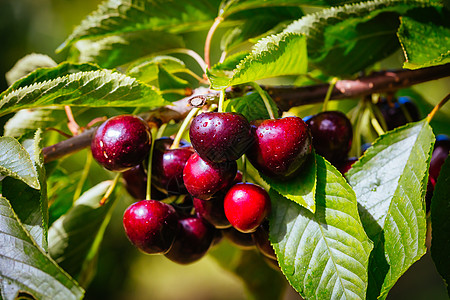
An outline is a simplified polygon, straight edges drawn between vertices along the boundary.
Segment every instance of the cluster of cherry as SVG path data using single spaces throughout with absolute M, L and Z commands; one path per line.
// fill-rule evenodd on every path
M 135 199 L 145 199 L 130 205 L 124 213 L 123 224 L 129 240 L 141 251 L 152 254 L 162 254 L 174 262 L 187 264 L 202 258 L 211 246 L 219 242 L 223 235 L 242 248 L 257 247 L 269 263 L 277 267 L 276 257 L 269 240 L 268 216 L 271 208 L 270 196 L 263 188 L 255 184 L 242 181 L 242 174 L 238 169 L 236 161 L 244 154 L 252 165 L 265 176 L 285 180 L 295 177 L 314 148 L 317 153 L 323 156 L 345 174 L 357 159 L 348 157 L 353 135 L 352 125 L 346 116 L 338 111 L 327 111 L 305 118 L 289 117 L 249 122 L 244 116 L 238 113 L 206 112 L 200 114 L 191 121 L 189 132 L 191 145 L 185 142 L 175 143 L 173 139 L 167 137 L 156 139 L 153 145 L 151 199 L 146 199 L 147 171 L 144 165 L 152 145 L 152 138 L 148 124 L 138 117 L 129 115 L 116 116 L 106 121 L 98 128 L 91 145 L 93 157 L 106 169 L 122 172 L 126 188 Z M 399 119 L 397 115 L 402 105 L 410 111 L 410 104 L 399 104 L 389 105 L 380 101 L 379 108 L 390 127 L 397 127 Z M 415 119 L 419 119 L 416 106 L 410 115 Z M 164 201 L 170 196 L 178 196 L 176 201 Z M 431 175 L 430 180 L 438 177 Z

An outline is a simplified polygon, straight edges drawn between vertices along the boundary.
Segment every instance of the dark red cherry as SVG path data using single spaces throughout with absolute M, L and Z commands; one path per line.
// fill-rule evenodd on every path
M 254 240 L 256 246 L 261 253 L 265 256 L 271 259 L 276 260 L 276 255 L 274 250 L 269 240 L 269 223 L 266 219 L 257 229 L 256 231 L 252 233 L 252 237 Z
M 271 206 L 270 198 L 267 192 L 260 186 L 250 183 L 239 183 L 230 188 L 230 189 L 227 193 L 224 200 L 224 208 L 226 216 L 229 221 L 234 228 L 244 233 L 254 232 L 270 212 Z
M 345 159 L 351 147 L 353 134 L 351 122 L 342 112 L 336 111 L 325 111 L 311 117 L 307 122 L 308 125 L 311 131 L 313 146 L 317 153 L 321 155 L 334 164 Z
M 209 112 L 201 114 L 194 118 L 191 124 L 189 132 L 190 140 L 195 151 L 204 159 L 213 162 L 217 162 L 234 161 L 241 157 L 253 142 L 249 123 L 243 115 L 238 113 L 230 113 Z
M 132 197 L 136 199 L 141 200 L 146 198 L 147 180 L 147 175 L 144 168 L 141 164 L 128 170 L 122 173 L 122 177 L 125 182 L 125 187 L 128 192 Z M 152 183 L 151 190 L 151 198 L 154 200 L 161 200 L 167 198 L 168 195 L 155 188 Z
M 193 202 L 196 212 L 203 218 L 210 223 L 215 227 L 221 229 L 230 227 L 231 225 L 225 215 L 224 208 L 224 195 L 216 196 L 215 196 L 208 200 L 203 200 L 196 198 L 194 198 Z
M 255 244 L 251 233 L 243 233 L 239 231 L 232 227 L 221 230 L 221 231 L 224 237 L 226 238 L 235 245 L 244 250 L 248 250 L 253 249 L 255 248 Z
M 420 114 L 416 105 L 409 97 L 399 97 L 397 101 L 389 101 L 385 98 L 381 98 L 380 100 L 376 105 L 379 109 L 382 115 L 389 131 L 397 127 L 404 125 L 409 122 L 419 121 L 420 117 Z M 409 116 L 408 118 L 407 113 Z
M 173 244 L 169 252 L 165 254 L 166 257 L 175 262 L 181 264 L 188 264 L 196 261 L 203 257 L 207 252 L 211 245 L 215 236 L 215 229 L 209 224 L 199 217 L 191 216 L 192 217 L 182 218 L 179 220 L 180 228 Z
M 230 186 L 236 175 L 237 169 L 236 161 L 220 163 L 214 163 L 205 161 L 195 152 L 189 159 L 186 164 L 183 173 L 183 178 L 187 191 L 194 197 L 204 200 L 210 199 L 214 194 L 227 187 Z
M 165 253 L 171 248 L 179 227 L 177 214 L 174 208 L 168 204 L 153 200 L 142 200 L 129 206 L 126 210 L 123 217 L 123 223 L 126 234 L 129 239 L 137 248 L 146 253 L 152 254 Z
M 95 160 L 101 165 L 107 169 L 113 171 L 124 171 L 133 167 L 139 164 L 147 157 L 151 147 L 151 143 L 152 139 L 150 129 L 146 122 L 141 118 L 131 115 L 121 115 L 109 119 L 102 124 L 97 130 L 92 140 L 91 145 L 92 154 Z
M 352 166 L 358 159 L 355 157 L 350 157 L 344 160 L 344 161 L 337 164 L 337 168 L 340 172 L 343 176 L 344 175 L 350 170 Z
M 267 176 L 280 178 L 292 176 L 301 166 L 311 152 L 312 148 L 311 138 L 308 127 L 302 119 L 298 117 L 286 117 L 286 118 L 257 121 L 252 122 L 252 132 L 256 141 L 246 153 L 248 159 L 254 167 Z
M 193 147 L 184 146 L 170 150 L 170 145 L 172 144 L 171 139 L 159 139 L 155 141 L 152 163 L 152 182 L 159 188 L 166 191 L 169 194 L 183 194 L 187 193 L 183 179 L 183 170 L 189 157 L 194 153 Z

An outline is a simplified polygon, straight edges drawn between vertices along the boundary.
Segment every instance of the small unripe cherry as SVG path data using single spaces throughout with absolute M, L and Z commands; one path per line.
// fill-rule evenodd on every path
M 261 187 L 255 184 L 249 183 L 238 183 L 231 187 L 227 193 L 224 200 L 224 208 L 226 217 L 234 228 L 244 233 L 250 233 L 255 231 L 269 213 L 271 208 L 270 198 L 267 192 Z

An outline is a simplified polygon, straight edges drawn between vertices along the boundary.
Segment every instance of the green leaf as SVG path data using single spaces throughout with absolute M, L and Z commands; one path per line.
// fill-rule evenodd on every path
M 47 68 L 54 67 L 57 65 L 52 58 L 46 55 L 33 53 L 22 58 L 14 65 L 12 69 L 5 74 L 9 86 L 14 83 L 14 82 L 27 75 L 33 71 L 38 68 Z
M 72 65 L 63 64 L 51 69 L 38 69 L 25 78 L 16 83 L 0 95 L 0 116 L 25 108 L 57 106 L 69 105 L 74 106 L 105 107 L 109 107 L 113 106 L 120 107 L 155 107 L 167 104 L 155 88 L 142 83 L 135 79 L 119 73 L 104 69 L 105 70 L 86 71 L 61 75 L 59 74 Z
M 55 109 L 25 109 L 17 112 L 13 117 L 9 119 L 5 125 L 4 130 L 5 136 L 19 137 L 34 131 L 39 128 L 43 129 L 54 126 L 64 120 L 66 116 L 63 110 Z
M 450 234 L 450 221 L 449 217 L 450 213 L 450 159 L 447 158 L 441 169 L 433 194 L 431 205 L 431 220 L 432 230 L 431 251 L 431 255 L 438 271 L 446 283 L 449 296 L 450 296 Z
M 158 65 L 158 82 L 159 88 L 161 91 L 173 89 L 183 89 L 191 86 L 190 85 L 189 82 L 174 75 L 167 70 L 166 70 L 164 66 L 160 65 Z
M 272 269 L 264 260 L 262 255 L 253 250 L 240 250 L 226 241 L 222 241 L 218 246 L 212 249 L 209 253 L 219 263 L 221 267 L 233 273 L 243 281 L 247 294 L 248 299 L 259 300 L 275 300 L 282 299 L 285 282 L 282 275 L 279 271 Z
M 304 207 L 311 212 L 315 214 L 316 208 L 315 196 L 317 185 L 317 175 L 315 155 L 313 153 L 305 162 L 300 171 L 294 178 L 285 181 L 275 178 L 273 178 L 260 174 L 264 181 L 265 181 L 269 184 L 271 188 L 275 190 L 284 197 L 291 200 Z
M 38 178 L 39 177 L 35 168 L 34 167 L 33 161 L 30 155 L 22 145 L 15 139 L 11 137 L 0 137 L 0 153 L 3 153 L 0 156 L 0 174 L 4 176 L 8 176 L 22 181 L 31 187 L 35 189 L 40 189 L 40 184 Z
M 37 174 L 39 183 L 42 188 L 37 190 L 28 186 L 23 182 L 19 180 L 11 178 L 5 178 L 3 182 L 2 194 L 9 200 L 11 205 L 24 227 L 30 234 L 36 243 L 45 251 L 47 251 L 48 211 L 47 193 L 44 163 L 41 148 L 41 131 L 37 130 L 34 139 L 23 140 L 22 144 L 28 153 L 33 164 L 33 168 Z
M 413 8 L 432 5 L 428 2 L 419 0 L 376 0 L 327 9 L 306 16 L 288 26 L 285 32 L 293 32 L 306 35 L 307 40 L 308 56 L 310 63 L 331 75 L 351 75 L 390 55 L 400 47 L 396 34 L 399 24 L 399 15 L 403 15 Z
M 229 112 L 237 112 L 243 114 L 249 122 L 256 120 L 263 119 L 269 119 L 270 117 L 265 106 L 263 101 L 259 93 L 255 92 L 251 92 L 243 96 L 225 101 L 224 104 L 224 111 Z M 265 92 L 267 99 L 269 99 L 272 110 L 275 118 L 278 118 L 278 108 L 276 104 L 270 97 L 267 92 Z
M 139 79 L 140 81 L 148 83 L 157 79 L 159 72 L 159 66 L 163 66 L 166 71 L 171 73 L 184 72 L 188 72 L 188 69 L 184 63 L 184 62 L 177 58 L 169 56 L 157 56 L 155 57 L 147 58 L 143 60 L 140 60 L 129 67 L 127 71 L 127 75 Z
M 391 131 L 382 136 L 367 150 L 362 158 L 354 164 L 348 173 L 347 177 L 357 196 L 362 222 L 367 233 L 374 243 L 374 250 L 371 257 L 370 264 L 368 299 L 385 299 L 389 291 L 401 275 L 416 261 L 425 254 L 426 222 L 424 203 L 424 198 L 428 176 L 427 170 L 433 145 L 434 137 L 431 128 L 425 119 Z
M 146 30 L 135 32 L 126 32 L 119 35 L 108 36 L 96 39 L 86 39 L 76 42 L 71 49 L 68 60 L 79 62 L 92 62 L 97 64 L 104 68 L 113 68 L 130 62 L 138 58 L 157 52 L 169 49 L 178 48 L 184 48 L 184 43 L 182 38 L 170 33 Z
M 85 18 L 81 23 L 58 49 L 60 51 L 79 39 L 109 36 L 110 35 L 118 35 L 124 33 L 137 32 L 145 30 L 161 31 L 175 33 L 186 32 L 203 29 L 207 29 L 217 15 L 217 8 L 220 2 L 219 0 L 211 0 L 207 1 L 195 0 L 178 1 L 170 0 L 166 1 L 148 0 L 108 0 L 100 4 L 98 9 Z
M 306 299 L 364 299 L 366 294 L 369 254 L 372 249 L 372 245 L 364 230 L 359 217 L 355 194 L 341 174 L 328 162 L 320 156 L 316 154 L 317 168 L 316 213 L 312 213 L 303 207 L 283 197 L 271 188 L 270 193 L 273 205 L 270 219 L 270 239 L 278 258 L 282 271 L 292 286 Z
M 14 300 L 20 291 L 29 293 L 37 299 L 81 299 L 85 291 L 51 259 L 39 248 L 20 222 L 8 201 L 4 198 L 0 196 L 0 263 L 2 267 L 0 272 L 2 280 L 0 280 L 1 298 L 8 300 Z
M 253 48 L 252 52 L 236 65 L 232 71 L 228 71 L 220 65 L 216 66 L 206 71 L 211 83 L 212 89 L 222 89 L 232 85 L 242 84 L 266 78 L 270 78 L 283 75 L 289 75 L 302 74 L 306 73 L 307 65 L 306 44 L 306 40 L 304 36 L 297 34 L 288 33 L 284 34 L 280 34 L 267 37 L 259 41 Z
M 420 16 L 412 17 L 401 17 L 401 25 L 398 31 L 398 36 L 404 52 L 406 60 L 404 64 L 404 68 L 415 69 L 436 65 L 444 64 L 450 62 L 450 34 L 450 22 L 448 16 L 448 10 L 443 13 L 439 13 L 435 10 L 429 10 L 427 11 L 421 10 Z
M 104 181 L 95 186 L 84 193 L 76 201 L 73 206 L 68 212 L 53 223 L 49 230 L 49 253 L 54 260 L 65 270 L 72 276 L 76 278 L 84 277 L 83 273 L 89 270 L 88 266 L 96 256 L 100 244 L 105 230 L 109 222 L 115 199 L 113 195 L 106 204 L 102 206 L 99 205 L 100 201 L 111 184 L 111 181 Z M 88 283 L 85 282 L 79 282 L 84 286 Z

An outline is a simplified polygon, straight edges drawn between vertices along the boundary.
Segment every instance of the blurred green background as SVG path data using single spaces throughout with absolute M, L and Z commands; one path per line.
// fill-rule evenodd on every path
M 98 271 L 86 294 L 86 299 L 142 299 L 165 300 L 173 299 L 184 300 L 246 299 L 244 286 L 238 277 L 222 269 L 210 255 L 197 262 L 188 266 L 180 266 L 160 256 L 150 256 L 142 254 L 128 242 L 123 231 L 121 219 L 124 209 L 133 201 L 128 195 L 120 195 L 120 200 L 106 233 L 98 260 Z M 86 15 L 97 7 L 100 0 L 0 0 L 0 39 L 2 46 L 0 50 L 0 91 L 7 89 L 5 74 L 14 65 L 17 60 L 30 53 L 42 53 L 48 55 L 58 62 L 64 60 L 64 55 L 53 52 L 72 30 Z M 413 266 L 399 281 L 389 295 L 388 299 L 437 299 L 448 299 L 443 282 L 437 273 L 428 253 L 424 258 Z M 82 170 L 85 154 L 81 153 L 63 163 L 73 169 Z M 190 35 L 187 44 L 196 46 L 195 50 L 199 51 L 204 46 L 198 41 L 203 41 L 206 32 Z M 293 290 L 287 289 L 284 299 L 301 299 Z M 448 80 L 433 83 L 443 87 L 450 82 Z

